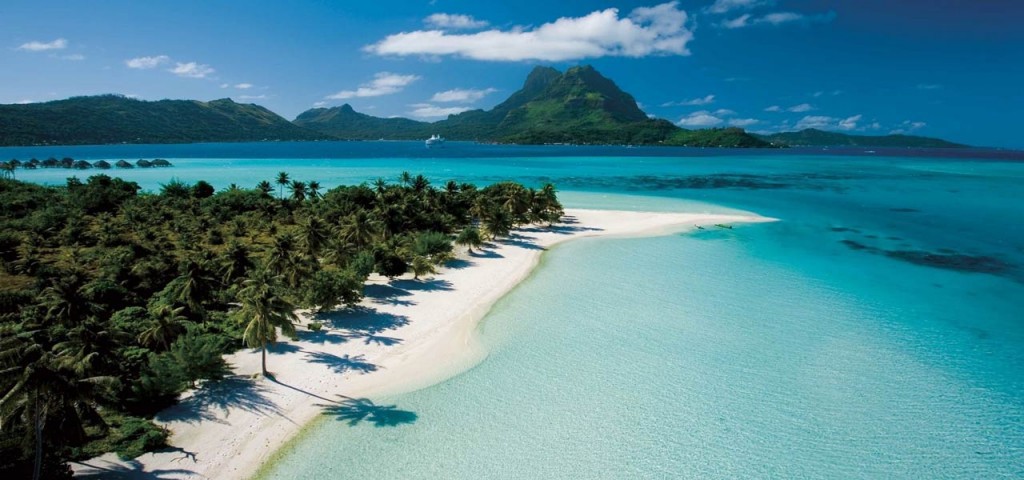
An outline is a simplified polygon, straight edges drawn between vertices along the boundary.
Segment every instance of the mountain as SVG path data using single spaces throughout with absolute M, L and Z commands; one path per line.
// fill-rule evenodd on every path
M 43 103 L 16 105 L 0 105 L 0 145 L 90 144 L 224 142 L 278 140 L 314 140 L 327 139 L 326 135 L 301 128 L 261 106 L 250 104 L 239 104 L 227 98 L 208 102 L 186 100 L 142 101 L 116 95 L 77 97 Z
M 837 146 L 882 147 L 937 148 L 963 148 L 968 146 L 934 138 L 906 135 L 891 135 L 879 136 L 851 135 L 814 129 L 805 129 L 800 131 L 779 133 L 770 135 L 758 135 L 763 141 L 790 146 Z
M 294 121 L 297 125 L 342 139 L 421 139 L 435 133 L 450 139 L 532 144 L 553 143 L 597 144 L 658 144 L 700 146 L 767 147 L 769 143 L 749 135 L 741 129 L 684 130 L 665 120 L 649 118 L 638 106 L 634 98 L 590 66 L 572 67 L 563 73 L 551 67 L 537 67 L 528 76 L 521 89 L 490 110 L 473 110 L 450 116 L 446 119 L 431 123 L 400 119 L 383 119 L 355 112 L 349 105 L 327 109 L 314 109 L 303 113 Z

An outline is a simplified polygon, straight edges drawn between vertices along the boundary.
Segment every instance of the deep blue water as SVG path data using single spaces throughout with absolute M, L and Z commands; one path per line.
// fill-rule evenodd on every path
M 734 151 L 605 147 L 522 147 L 455 144 L 429 151 L 418 143 L 336 143 L 74 147 L 0 150 L 0 157 L 170 158 L 174 168 L 107 172 L 122 175 L 153 191 L 172 178 L 249 186 L 282 172 L 329 186 L 396 177 L 404 169 L 434 180 L 555 182 L 568 206 L 646 210 L 746 210 L 778 218 L 780 222 L 646 239 L 586 239 L 549 251 L 536 273 L 497 305 L 479 329 L 490 354 L 481 365 L 434 387 L 374 403 L 395 408 L 361 421 L 329 420 L 315 427 L 269 475 L 275 478 L 538 478 L 1024 478 L 1024 165 L 1013 152 L 978 151 L 942 152 L 841 150 Z M 19 179 L 59 184 L 72 172 L 61 170 L 18 171 Z

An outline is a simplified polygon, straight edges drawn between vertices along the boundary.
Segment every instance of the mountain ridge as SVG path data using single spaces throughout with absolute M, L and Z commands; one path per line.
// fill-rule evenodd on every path
M 965 148 L 969 146 L 937 138 L 901 134 L 879 135 L 854 135 L 811 128 L 803 129 L 803 130 L 755 136 L 765 141 L 790 146 L 847 146 L 870 147 L 945 148 Z

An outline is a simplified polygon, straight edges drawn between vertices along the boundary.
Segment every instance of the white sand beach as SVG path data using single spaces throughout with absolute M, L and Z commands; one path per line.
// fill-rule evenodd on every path
M 415 280 L 408 276 L 394 280 L 372 277 L 360 308 L 318 315 L 325 328 L 320 332 L 310 332 L 304 325 L 312 318 L 307 311 L 302 314 L 298 341 L 280 341 L 268 355 L 267 362 L 274 379 L 260 378 L 260 351 L 247 349 L 227 357 L 235 375 L 219 382 L 211 382 L 187 393 L 180 403 L 157 416 L 157 422 L 170 429 L 172 448 L 124 462 L 112 454 L 72 465 L 77 475 L 86 478 L 180 478 L 239 479 L 252 477 L 266 460 L 327 408 L 358 416 L 374 416 L 373 398 L 416 390 L 440 382 L 480 362 L 487 354 L 475 341 L 476 326 L 494 303 L 530 274 L 544 250 L 567 240 L 595 236 L 654 236 L 687 230 L 697 225 L 769 221 L 759 216 L 682 213 L 654 213 L 567 209 L 564 223 L 551 228 L 536 227 L 517 230 L 511 238 L 499 240 L 471 253 L 461 249 L 457 259 L 435 275 Z

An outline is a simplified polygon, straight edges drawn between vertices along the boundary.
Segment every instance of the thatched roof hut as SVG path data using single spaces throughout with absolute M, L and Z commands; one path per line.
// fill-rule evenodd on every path
M 82 160 L 78 160 L 73 163 L 73 168 L 78 169 L 87 169 L 92 168 L 92 164 L 86 161 Z
M 60 163 L 57 159 L 51 157 L 47 159 L 42 161 L 41 164 L 44 168 L 54 168 L 62 165 Z
M 136 165 L 142 168 L 148 168 L 153 166 L 151 162 L 148 160 L 143 159 L 139 159 L 136 163 Z
M 74 160 L 68 157 L 64 157 L 59 163 L 60 165 L 65 168 L 72 168 L 74 165 Z M 56 161 L 55 158 L 54 161 Z
M 119 168 L 134 168 L 134 165 L 127 161 L 123 159 L 122 159 L 117 162 L 116 162 L 115 166 Z
M 159 159 L 159 158 L 152 161 L 152 165 L 156 167 L 170 167 L 171 163 L 168 161 L 164 159 Z
M 111 164 L 104 160 L 100 160 L 93 163 L 93 166 L 100 169 L 109 169 L 111 168 Z

